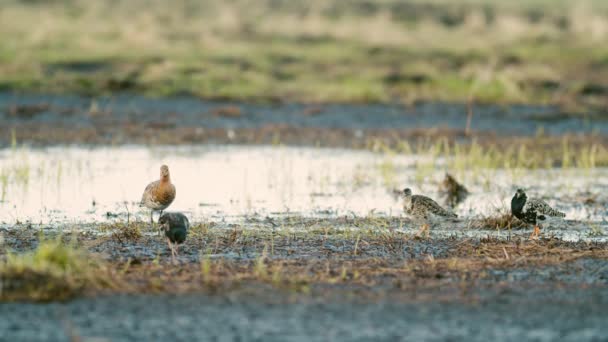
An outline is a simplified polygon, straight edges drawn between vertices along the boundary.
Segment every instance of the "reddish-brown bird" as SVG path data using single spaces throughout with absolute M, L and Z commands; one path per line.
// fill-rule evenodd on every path
M 161 216 L 163 210 L 167 208 L 173 201 L 176 195 L 176 191 L 175 187 L 171 182 L 169 170 L 168 166 L 162 165 L 160 169 L 160 179 L 151 183 L 146 187 L 142 196 L 141 205 L 151 209 L 151 225 L 153 225 L 153 211 L 160 211 Z

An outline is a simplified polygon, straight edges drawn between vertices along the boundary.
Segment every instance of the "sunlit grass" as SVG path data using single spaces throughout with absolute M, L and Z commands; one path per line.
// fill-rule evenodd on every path
M 85 251 L 57 238 L 53 240 L 42 240 L 34 251 L 20 254 L 8 253 L 5 260 L 0 263 L 0 270 L 1 288 L 0 298 L 4 300 L 20 300 L 43 301 L 64 300 L 84 293 L 88 291 L 115 288 L 117 284 L 110 271 L 104 262 L 90 255 Z
M 382 180 L 385 187 L 390 188 L 397 186 L 396 179 L 396 170 L 394 164 L 390 158 L 386 158 L 383 162 L 378 165 L 378 169 L 379 169 Z
M 0 14 L 0 37 L 4 43 L 0 50 L 0 84 L 11 89 L 107 94 L 119 91 L 133 91 L 154 95 L 171 95 L 185 92 L 204 97 L 271 101 L 284 98 L 301 101 L 367 102 L 396 100 L 409 103 L 420 99 L 465 101 L 558 103 L 570 108 L 598 104 L 596 97 L 580 94 L 586 83 L 593 85 L 606 76 L 606 42 L 608 38 L 608 17 L 605 4 L 598 0 L 586 0 L 574 2 L 542 0 L 506 2 L 490 0 L 379 1 L 247 1 L 187 0 L 176 3 L 137 0 L 114 3 L 92 2 L 84 0 L 36 2 L 8 0 Z M 44 24 L 32 27 L 32 21 Z
M 438 168 L 443 168 L 457 174 L 462 175 L 472 172 L 476 175 L 481 175 L 488 170 L 490 174 L 485 175 L 490 177 L 492 171 L 500 169 L 516 172 L 520 170 L 561 168 L 559 169 L 571 169 L 575 168 L 587 171 L 600 167 L 608 166 L 608 149 L 602 145 L 595 142 L 584 143 L 573 141 L 567 135 L 557 139 L 552 139 L 547 143 L 533 139 L 523 139 L 509 143 L 497 142 L 479 143 L 474 139 L 469 143 L 448 143 L 446 139 L 436 138 L 433 143 L 425 140 L 415 144 L 400 142 L 393 148 L 383 142 L 377 141 L 368 145 L 370 149 L 390 156 L 398 154 L 417 156 L 416 169 L 416 180 L 421 183 Z M 382 164 L 381 170 L 386 169 L 387 165 Z
M 0 170 L 0 184 L 1 194 L 0 201 L 4 201 L 5 199 L 8 186 L 9 182 L 9 174 L 4 168 Z

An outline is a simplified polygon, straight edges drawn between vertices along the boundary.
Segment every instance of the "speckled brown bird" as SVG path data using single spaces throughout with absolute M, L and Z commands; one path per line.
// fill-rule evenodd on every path
M 447 173 L 446 172 L 444 180 L 440 183 L 439 188 L 439 192 L 444 199 L 445 205 L 453 208 L 461 202 L 464 201 L 469 194 L 469 191 L 462 184 L 458 183 L 454 177 Z
M 450 211 L 445 209 L 433 200 L 431 198 L 421 195 L 412 195 L 411 189 L 405 188 L 402 193 L 404 212 L 416 220 L 421 220 L 426 222 L 421 228 L 421 232 L 428 230 L 429 226 L 428 222 L 432 217 L 447 218 L 455 218 L 458 216 Z
M 160 169 L 160 179 L 151 183 L 145 188 L 141 201 L 141 205 L 151 209 L 151 225 L 153 225 L 153 211 L 160 211 L 161 216 L 163 210 L 167 208 L 173 201 L 176 195 L 176 191 L 175 187 L 171 182 L 171 180 L 168 166 L 162 165 Z

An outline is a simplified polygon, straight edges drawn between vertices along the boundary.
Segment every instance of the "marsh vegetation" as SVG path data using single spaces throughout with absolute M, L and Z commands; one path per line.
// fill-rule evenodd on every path
M 544 0 L 504 2 L 484 0 L 450 1 L 335 1 L 200 1 L 186 0 L 169 3 L 162 1 L 123 1 L 117 2 L 74 0 L 48 1 L 11 1 L 4 2 L 0 17 L 0 37 L 4 43 L 0 51 L 2 88 L 12 90 L 67 92 L 98 95 L 126 91 L 157 95 L 191 94 L 207 98 L 265 101 L 285 100 L 315 102 L 373 102 L 431 100 L 534 103 L 558 104 L 575 111 L 587 108 L 600 108 L 605 104 L 607 71 L 608 8 L 602 0 L 589 0 L 573 2 Z M 33 27 L 32 22 L 44 23 Z

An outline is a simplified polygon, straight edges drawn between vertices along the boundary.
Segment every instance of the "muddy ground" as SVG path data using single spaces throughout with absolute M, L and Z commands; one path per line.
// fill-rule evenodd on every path
M 203 143 L 269 144 L 285 143 L 296 145 L 346 147 L 365 147 L 369 140 L 374 138 L 389 139 L 394 145 L 401 140 L 414 140 L 421 137 L 447 136 L 457 140 L 465 139 L 473 132 L 478 140 L 506 139 L 510 137 L 530 137 L 540 133 L 549 135 L 576 134 L 600 134 L 608 132 L 608 122 L 604 113 L 568 113 L 556 106 L 498 105 L 474 105 L 470 131 L 466 131 L 468 107 L 464 104 L 448 103 L 419 103 L 409 106 L 397 104 L 301 104 L 297 103 L 247 104 L 234 102 L 207 101 L 188 96 L 158 99 L 126 94 L 99 98 L 53 95 L 27 95 L 0 92 L 0 118 L 5 124 L 0 127 L 0 145 L 10 145 L 13 135 L 18 142 L 39 145 L 75 143 L 84 144 L 180 144 Z
M 399 301 L 443 299 L 473 301 L 504 288 L 520 291 L 532 285 L 536 287 L 590 287 L 605 288 L 608 283 L 608 250 L 604 241 L 588 241 L 568 242 L 551 235 L 550 228 L 545 229 L 539 241 L 528 240 L 530 229 L 513 229 L 509 235 L 498 234 L 493 230 L 470 229 L 477 237 L 465 238 L 455 233 L 451 236 L 433 232 L 373 228 L 376 223 L 356 224 L 351 223 L 348 228 L 335 225 L 302 227 L 297 225 L 273 229 L 270 225 L 260 229 L 245 229 L 237 225 L 196 224 L 191 231 L 188 240 L 180 249 L 180 255 L 173 261 L 164 239 L 145 225 L 119 226 L 60 233 L 29 228 L 3 230 L 4 253 L 27 252 L 35 249 L 42 241 L 62 237 L 65 243 L 86 250 L 91 256 L 104 261 L 113 272 L 107 273 L 121 285 L 107 291 L 114 293 L 183 293 L 198 292 L 224 294 L 260 293 L 262 298 L 270 287 L 286 295 L 308 295 L 314 298 L 351 296 L 362 299 L 392 298 Z
M 587 225 L 582 222 L 567 222 L 560 226 L 544 229 L 540 241 L 529 241 L 530 228 L 516 226 L 500 229 L 464 222 L 432 228 L 428 235 L 413 222 L 402 218 L 291 218 L 248 218 L 241 224 L 214 222 L 195 222 L 178 258 L 173 263 L 167 245 L 146 222 L 72 225 L 65 226 L 28 224 L 3 226 L 3 253 L 26 253 L 35 249 L 43 238 L 49 240 L 62 236 L 64 243 L 87 251 L 91 258 L 102 260 L 108 267 L 104 274 L 114 284 L 111 288 L 76 291 L 63 300 L 37 303 L 6 297 L 15 293 L 4 291 L 6 302 L 0 305 L 2 339 L 9 341 L 52 341 L 69 339 L 86 341 L 243 340 L 247 341 L 400 340 L 531 340 L 602 341 L 607 334 L 608 300 L 608 247 L 603 239 L 589 238 Z M 577 242 L 565 241 L 568 229 L 582 232 Z
M 339 340 L 360 341 L 374 340 L 383 341 L 409 340 L 428 341 L 462 340 L 473 341 L 506 341 L 521 340 L 544 341 L 603 341 L 608 333 L 606 322 L 606 306 L 608 302 L 605 290 L 549 288 L 518 293 L 508 291 L 474 304 L 455 302 L 398 303 L 386 301 L 371 303 L 360 303 L 346 300 L 281 302 L 242 298 L 197 295 L 177 296 L 117 296 L 92 299 L 82 299 L 63 304 L 58 303 L 42 306 L 31 304 L 0 304 L 0 314 L 5 318 L 0 323 L 0 327 L 6 340 L 48 341 L 65 340 L 70 337 L 93 341 L 188 341 L 195 340 L 228 341 L 317 341 Z
M 266 229 L 244 230 L 239 226 L 196 224 L 174 264 L 166 245 L 156 233 L 142 226 L 140 236 L 127 229 L 104 229 L 101 234 L 88 230 L 64 235 L 65 242 L 81 247 L 106 261 L 120 285 L 100 292 L 85 291 L 76 296 L 81 298 L 63 303 L 39 304 L 7 303 L 0 305 L 3 318 L 0 327 L 6 340 L 50 341 L 71 338 L 99 338 L 112 341 L 209 339 L 214 340 L 410 340 L 556 340 L 600 341 L 607 335 L 608 279 L 608 250 L 604 242 L 567 242 L 546 234 L 538 241 L 527 240 L 530 229 L 514 229 L 509 238 L 496 238 L 491 229 L 484 238 L 418 236 L 414 231 L 372 230 L 373 224 L 353 226 L 353 230 L 285 227 L 274 230 L 269 223 Z M 39 229 L 21 227 L 3 231 L 5 250 L 24 252 L 34 249 L 41 240 Z M 52 239 L 57 233 L 47 232 L 46 239 Z
M 476 194 L 509 196 L 515 183 L 526 185 L 577 218 L 546 226 L 539 241 L 528 240 L 531 229 L 508 220 L 493 221 L 475 211 L 463 212 L 466 219 L 433 226 L 430 231 L 419 231 L 419 224 L 394 214 L 402 209 L 396 201 L 386 200 L 391 185 L 413 184 L 415 176 L 409 161 L 383 167 L 375 159 L 359 157 L 368 164 L 347 166 L 336 157 L 349 154 L 345 149 L 327 157 L 340 165 L 339 171 L 355 169 L 357 177 L 347 177 L 322 163 L 323 174 L 310 173 L 294 180 L 288 163 L 269 152 L 280 172 L 264 175 L 261 165 L 250 179 L 236 172 L 229 181 L 258 194 L 265 183 L 268 193 L 291 194 L 299 183 L 307 180 L 303 215 L 286 208 L 264 212 L 273 196 L 254 202 L 242 189 L 226 195 L 227 187 L 204 195 L 181 192 L 174 206 L 192 216 L 193 229 L 174 262 L 164 241 L 132 208 L 139 191 L 119 182 L 109 199 L 90 196 L 83 185 L 138 165 L 155 165 L 161 162 L 136 149 L 124 154 L 107 152 L 118 160 L 91 166 L 93 151 L 84 151 L 82 160 L 74 161 L 59 146 L 56 151 L 12 148 L 3 157 L 15 163 L 4 177 L 0 257 L 34 251 L 43 239 L 59 238 L 105 266 L 99 270 L 113 286 L 75 289 L 60 298 L 44 298 L 51 303 L 33 303 L 9 285 L 0 305 L 0 340 L 49 341 L 70 339 L 125 341 L 148 340 L 485 340 L 604 340 L 608 333 L 608 253 L 603 170 L 557 170 L 547 174 L 528 172 L 505 178 L 494 171 L 489 178 L 501 184 L 471 185 Z M 1 94 L 0 102 L 0 145 L 123 144 L 180 144 L 217 143 L 368 147 L 369 139 L 390 139 L 393 144 L 421 137 L 448 136 L 455 141 L 472 141 L 465 131 L 467 106 L 450 104 L 384 105 L 360 105 L 246 104 L 203 101 L 191 98 L 150 99 L 125 95 L 108 98 Z M 571 135 L 569 141 L 604 146 L 608 127 L 602 115 L 565 114 L 555 107 L 515 106 L 476 106 L 471 126 L 475 139 L 509 142 L 555 134 L 555 140 L 542 140 L 547 144 L 562 146 L 562 136 Z M 383 213 L 340 216 L 324 207 L 338 193 L 348 199 L 362 196 Z M 435 197 L 435 169 L 415 184 Z M 355 186 L 350 191 L 332 187 L 352 178 L 375 191 L 367 193 Z M 198 161 L 202 155 L 169 149 L 161 153 L 163 159 L 173 154 Z M 189 159 L 175 172 L 185 185 L 187 171 L 199 167 Z M 244 159 L 229 159 L 230 150 L 219 149 L 219 160 L 243 166 Z M 58 153 L 58 161 L 35 157 L 40 153 Z M 320 153 L 292 150 L 294 154 L 311 153 L 309 164 L 321 157 Z M 35 221 L 21 211 L 39 207 Z M 100 220 L 78 222 L 89 211 Z M 292 184 L 276 183 L 284 171 Z M 382 186 L 377 172 L 389 169 Z M 217 196 L 223 192 L 225 205 L 219 209 Z M 133 162 L 118 169 L 106 165 Z M 78 208 L 65 200 L 77 198 Z M 48 203 L 39 199 L 51 195 Z M 250 214 L 241 215 L 244 206 Z

